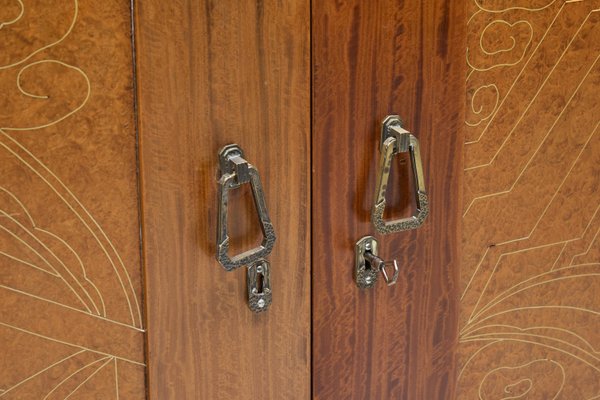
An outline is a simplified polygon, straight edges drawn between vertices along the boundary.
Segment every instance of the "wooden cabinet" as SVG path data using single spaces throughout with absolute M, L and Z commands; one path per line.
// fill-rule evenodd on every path
M 599 83 L 598 1 L 477 1 L 309 0 L 173 1 L 0 0 L 0 381 L 0 398 L 13 399 L 464 399 L 519 398 L 593 399 L 600 395 L 598 346 L 600 206 L 597 90 Z M 260 175 L 266 206 L 277 238 L 269 259 L 273 302 L 267 312 L 255 313 L 248 308 L 245 266 L 228 272 L 216 261 L 220 148 L 236 142 Z M 395 113 L 419 140 L 429 215 L 420 229 L 379 235 L 370 219 L 381 155 L 381 122 Z M 249 184 L 229 191 L 228 212 L 229 251 L 236 254 L 259 244 L 262 236 Z M 359 289 L 355 282 L 355 243 L 367 234 L 376 237 L 381 258 L 399 263 L 398 283 L 388 287 L 380 280 L 372 289 Z M 399 218 L 415 212 L 413 160 L 402 152 L 390 164 L 385 218 Z
M 265 399 L 270 398 L 303 399 L 310 398 L 310 276 L 310 9 L 307 1 L 275 2 L 206 2 L 188 1 L 166 2 L 158 0 L 139 3 L 137 13 L 138 81 L 144 251 L 146 262 L 148 337 L 148 380 L 150 397 L 160 399 Z M 245 267 L 228 273 L 216 261 L 219 149 L 232 142 L 241 145 L 247 159 L 259 170 L 270 216 L 278 238 L 270 258 L 273 301 L 270 310 L 257 316 L 247 308 Z M 228 209 L 233 253 L 255 246 L 261 237 L 248 185 L 232 191 Z
M 406 1 L 401 5 L 393 1 L 349 1 L 341 5 L 330 2 L 316 2 L 313 6 L 313 284 L 313 354 L 314 394 L 316 399 L 448 399 L 453 397 L 458 304 L 460 176 L 462 158 L 460 129 L 463 105 L 463 27 L 464 6 L 444 1 Z M 371 220 L 380 150 L 381 122 L 389 114 L 401 114 L 405 127 L 419 137 L 431 212 L 423 226 L 417 230 L 378 235 L 380 255 L 387 260 L 398 259 L 401 277 L 396 285 L 388 287 L 381 281 L 372 289 L 358 290 L 353 279 L 354 245 L 362 236 L 376 234 Z M 415 199 L 412 194 L 409 158 L 395 157 L 388 192 L 387 219 L 413 213 Z
M 485 7 L 475 1 L 469 5 L 468 40 L 467 106 L 466 110 L 461 280 L 458 399 L 506 397 L 573 399 L 594 399 L 600 395 L 600 366 L 596 350 L 600 340 L 598 325 L 600 270 L 600 138 L 597 94 L 600 82 L 600 22 L 599 3 L 593 1 L 524 3 L 517 7 L 503 7 L 499 2 Z
M 0 208 L 0 397 L 7 399 L 121 398 L 140 399 L 145 398 L 144 307 L 140 250 L 133 70 L 129 4 L 123 1 L 1 1 L 0 7 Z

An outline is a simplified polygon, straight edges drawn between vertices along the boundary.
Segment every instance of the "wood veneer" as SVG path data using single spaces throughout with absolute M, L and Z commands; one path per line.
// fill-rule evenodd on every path
M 142 186 L 144 251 L 146 262 L 148 317 L 149 395 L 156 399 L 307 399 L 310 394 L 310 187 L 309 183 L 310 93 L 309 66 L 310 59 L 309 8 L 308 1 L 170 1 L 150 0 L 137 3 L 136 30 Z M 258 168 L 265 191 L 267 204 L 278 238 L 271 256 L 273 303 L 269 311 L 257 316 L 247 308 L 245 269 L 227 272 L 215 261 L 217 209 L 218 150 L 228 143 L 239 143 L 248 161 Z M 240 246 L 249 247 L 257 241 L 253 208 L 245 211 L 243 192 L 238 192 L 235 222 L 230 227 Z
M 460 2 L 434 1 L 344 1 L 313 1 L 313 354 L 314 398 L 319 399 L 452 399 L 455 386 L 454 352 L 457 340 L 460 197 L 462 163 L 461 128 L 464 97 L 464 7 Z M 364 291 L 358 289 L 353 280 L 354 243 L 363 236 L 374 233 L 370 218 L 379 153 L 379 125 L 386 114 L 401 114 L 406 126 L 420 139 L 431 212 L 424 226 L 415 231 L 380 237 L 380 254 L 387 259 L 398 259 L 401 269 L 399 283 L 389 289 L 380 281 L 375 289 Z M 402 207 L 408 205 L 398 197 L 408 194 L 396 192 L 390 201 Z
M 497 1 L 469 3 L 467 59 L 468 63 L 463 218 L 464 225 L 461 288 L 458 398 L 592 399 L 600 396 L 600 361 L 598 357 L 600 296 L 600 106 L 597 98 L 600 81 L 600 1 L 525 1 L 510 5 Z
M 145 398 L 144 337 L 136 166 L 136 142 L 134 125 L 133 72 L 129 0 L 60 2 L 40 0 L 36 1 L 0 1 L 0 348 L 0 397 L 7 399 Z

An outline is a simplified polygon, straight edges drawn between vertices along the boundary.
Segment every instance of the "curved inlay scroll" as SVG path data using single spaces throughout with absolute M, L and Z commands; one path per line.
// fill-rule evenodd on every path
M 143 320 L 140 301 L 141 291 L 135 168 L 135 144 L 133 140 L 129 9 L 126 4 L 112 11 L 90 2 L 81 7 L 78 0 L 58 2 L 50 1 L 0 0 L 0 123 L 0 342 L 5 344 L 0 362 L 0 398 L 66 399 L 76 396 L 144 398 Z M 107 49 L 121 50 L 107 55 Z
M 517 1 L 472 1 L 468 27 L 468 52 L 464 215 L 459 382 L 458 399 L 591 399 L 600 397 L 600 288 L 600 105 L 597 94 L 600 83 L 600 2 L 593 0 Z

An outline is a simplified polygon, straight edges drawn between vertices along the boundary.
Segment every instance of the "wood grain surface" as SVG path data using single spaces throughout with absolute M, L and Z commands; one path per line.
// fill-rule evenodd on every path
M 600 1 L 520 1 L 508 6 L 505 1 L 469 1 L 467 60 L 468 64 L 463 217 L 464 227 L 461 287 L 458 399 L 526 398 L 531 399 L 600 399 L 600 324 L 600 104 L 597 97 L 600 84 Z
M 457 338 L 458 298 L 460 195 L 460 179 L 462 175 L 462 140 L 460 129 L 463 120 L 464 88 L 465 11 L 461 2 L 433 1 L 317 1 L 313 3 L 313 292 L 313 351 L 314 399 L 452 399 L 455 386 L 455 349 Z M 375 289 L 360 292 L 353 280 L 354 243 L 363 236 L 374 233 L 370 218 L 379 153 L 380 122 L 388 114 L 400 114 L 406 125 L 420 140 L 431 210 L 428 220 L 419 230 L 380 236 L 380 254 L 386 259 L 397 259 L 400 265 L 400 277 L 397 286 L 387 288 L 381 280 Z M 397 199 L 408 194 L 404 183 L 403 191 L 397 190 L 389 200 L 405 209 L 408 203 Z M 406 175 L 406 163 L 399 170 Z M 396 212 L 409 213 L 410 208 Z
M 134 124 L 133 73 L 129 1 L 118 0 L 100 1 L 20 1 L 0 0 L 0 396 L 4 399 L 103 399 L 145 399 L 144 338 L 136 167 L 136 142 Z
M 136 15 L 140 137 L 148 313 L 149 394 L 151 399 L 306 399 L 310 397 L 310 186 L 309 182 L 310 98 L 310 42 L 308 1 L 170 1 L 151 0 L 138 2 Z M 269 212 L 278 238 L 271 256 L 273 303 L 269 311 L 256 316 L 247 307 L 245 268 L 227 273 L 216 261 L 218 150 L 228 143 L 238 143 L 261 176 Z M 232 235 L 240 247 L 248 248 L 257 241 L 254 209 L 247 206 L 247 194 L 240 190 L 230 203 Z

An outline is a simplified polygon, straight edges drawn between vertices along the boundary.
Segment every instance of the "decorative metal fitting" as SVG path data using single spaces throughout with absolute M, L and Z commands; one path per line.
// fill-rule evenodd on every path
M 220 172 L 219 187 L 219 199 L 217 237 L 217 252 L 216 257 L 218 261 L 228 272 L 245 265 L 247 266 L 248 307 L 254 312 L 259 313 L 267 310 L 272 302 L 272 291 L 270 281 L 270 265 L 264 258 L 270 254 L 274 246 L 276 238 L 267 210 L 264 193 L 258 172 L 255 168 L 245 160 L 242 149 L 237 144 L 230 144 L 221 149 L 219 153 Z M 263 235 L 263 239 L 260 246 L 250 250 L 234 256 L 228 256 L 230 238 L 228 234 L 228 192 L 246 183 L 250 183 L 252 189 L 253 197 Z
M 429 212 L 428 198 L 425 189 L 422 164 L 418 139 L 408 131 L 403 128 L 399 115 L 390 115 L 385 118 L 382 124 L 380 152 L 382 153 L 377 179 L 374 204 L 372 208 L 371 216 L 372 222 L 378 233 L 385 234 L 407 230 L 415 229 L 421 226 L 425 220 Z M 385 196 L 391 169 L 393 156 L 399 153 L 408 151 L 410 153 L 414 182 L 414 189 L 417 205 L 417 213 L 411 217 L 390 221 L 384 221 L 383 217 L 386 204 Z
M 249 307 L 252 311 L 259 313 L 267 310 L 271 304 L 272 300 L 272 293 L 270 283 L 270 269 L 268 261 L 260 259 L 248 267 L 247 276 L 248 301 Z
M 218 216 L 217 249 L 216 257 L 219 262 L 226 270 L 230 271 L 245 265 L 249 265 L 269 255 L 274 247 L 276 236 L 268 214 L 264 193 L 258 172 L 255 167 L 248 163 L 243 157 L 243 151 L 237 144 L 231 144 L 223 148 L 219 153 L 220 161 L 219 200 Z M 230 190 L 237 188 L 245 183 L 250 183 L 257 212 L 263 235 L 263 239 L 260 246 L 234 256 L 228 256 L 229 244 L 229 238 L 227 225 L 228 209 L 228 194 Z
M 378 256 L 378 241 L 372 236 L 365 236 L 358 241 L 355 246 L 355 280 L 358 287 L 362 289 L 372 288 L 377 281 L 379 272 L 381 272 L 387 285 L 390 286 L 396 284 L 399 274 L 399 268 L 396 260 L 389 261 L 385 261 Z M 391 274 L 387 270 L 391 268 Z

